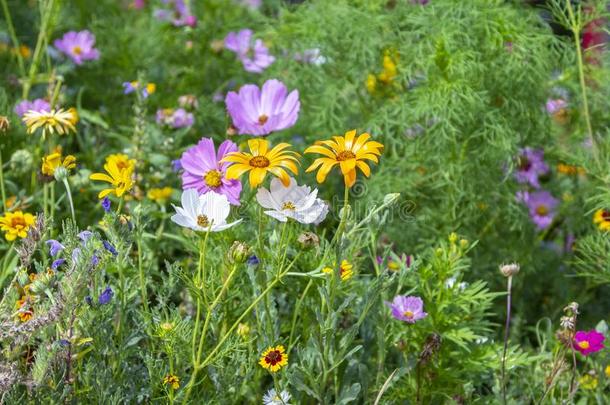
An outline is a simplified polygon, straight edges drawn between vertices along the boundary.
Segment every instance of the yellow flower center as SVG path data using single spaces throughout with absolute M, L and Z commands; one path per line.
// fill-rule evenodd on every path
M 590 346 L 589 342 L 587 341 L 582 341 L 578 343 L 578 345 L 581 349 L 585 349 L 585 350 L 589 348 Z
M 21 228 L 26 227 L 26 223 L 24 217 L 22 216 L 16 216 L 11 219 L 11 227 L 14 228 L 23 227 Z
M 201 227 L 207 228 L 210 224 L 208 217 L 205 215 L 199 215 L 197 218 L 197 224 Z
M 73 49 L 72 48 L 74 54 L 79 55 L 82 53 L 82 48 L 79 46 L 74 46 Z
M 204 176 L 204 181 L 208 187 L 214 188 L 218 187 L 222 184 L 221 180 L 222 178 L 222 174 L 217 170 L 209 170 Z
M 269 117 L 267 115 L 263 114 L 261 116 L 260 114 L 258 121 L 259 125 L 263 125 L 268 121 Z
M 282 206 L 282 210 L 295 210 L 296 208 L 296 206 L 290 201 L 285 201 Z
M 544 205 L 538 205 L 540 206 L 536 207 L 536 210 L 535 210 L 538 215 L 543 216 L 547 215 L 549 211 L 547 207 Z
M 407 310 L 407 311 L 404 312 L 403 315 L 404 316 L 407 318 L 413 318 L 414 314 L 412 311 Z
M 348 150 L 346 150 L 338 153 L 336 159 L 339 161 L 344 161 L 346 160 L 355 158 L 356 156 L 354 153 Z
M 250 166 L 258 168 L 263 168 L 267 167 L 271 164 L 270 163 L 269 159 L 264 156 L 253 156 L 255 157 L 251 158 L 249 162 Z

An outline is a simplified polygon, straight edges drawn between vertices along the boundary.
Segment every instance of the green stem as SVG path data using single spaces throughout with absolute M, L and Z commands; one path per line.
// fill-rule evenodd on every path
M 5 187 L 3 171 L 3 167 L 2 152 L 0 147 L 0 190 L 2 202 L 2 211 L 3 211 L 7 209 L 6 200 Z
M 296 325 L 296 321 L 300 312 L 301 307 L 304 300 L 308 291 L 313 283 L 313 278 L 311 278 L 308 283 L 295 307 L 292 321 L 290 334 L 289 337 L 288 352 L 290 352 L 293 345 L 293 338 Z
M 63 183 L 65 187 L 66 191 L 67 198 L 68 200 L 71 213 L 71 215 L 74 225 L 76 225 L 76 221 L 74 208 L 72 196 L 69 184 L 67 177 L 63 178 Z
M 206 308 L 208 307 L 206 295 L 203 289 L 205 282 L 204 278 L 205 276 L 205 269 L 204 271 L 207 242 L 209 233 L 207 231 L 202 239 L 200 236 L 199 245 L 199 261 L 196 276 L 193 280 L 196 288 L 200 289 L 203 296 Z M 196 298 L 197 304 L 197 310 L 195 320 L 195 325 L 193 330 L 192 343 L 192 362 L 194 366 L 196 362 L 195 353 L 196 355 L 196 345 L 202 308 L 201 309 L 202 303 L 199 293 Z
M 140 232 L 137 239 L 138 259 L 138 267 L 140 283 L 141 296 L 143 308 L 145 312 L 146 316 L 148 316 L 149 312 L 147 291 L 146 282 L 143 266 L 142 247 L 142 238 Z
M 7 0 L 0 0 L 2 5 L 3 13 L 4 13 L 8 31 L 10 36 L 13 43 L 13 47 L 15 48 L 17 57 L 20 74 L 23 78 L 25 75 L 25 67 L 22 55 L 20 49 L 20 44 L 13 24 L 11 15 L 8 7 Z
M 34 51 L 27 79 L 24 84 L 23 88 L 22 97 L 24 100 L 28 98 L 31 87 L 38 70 L 38 66 L 46 35 L 54 6 L 54 0 L 49 0 L 45 7 L 41 13 L 41 26 Z

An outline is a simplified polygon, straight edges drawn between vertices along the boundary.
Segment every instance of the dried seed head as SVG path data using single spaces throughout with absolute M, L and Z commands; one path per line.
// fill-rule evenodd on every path
M 520 267 L 519 264 L 515 263 L 511 263 L 509 264 L 504 264 L 500 266 L 500 272 L 506 277 L 511 277 L 515 275 L 520 271 Z
M 300 234 L 297 239 L 298 242 L 304 250 L 307 250 L 313 248 L 318 247 L 320 243 L 320 239 L 319 238 L 316 234 L 312 232 L 307 231 Z
M 0 116 L 0 134 L 4 134 L 7 133 L 10 128 L 10 122 L 7 116 Z

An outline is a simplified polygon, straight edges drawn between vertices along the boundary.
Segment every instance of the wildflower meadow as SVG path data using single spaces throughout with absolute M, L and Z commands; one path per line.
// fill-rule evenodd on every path
M 610 404 L 610 106 L 609 53 L 610 5 L 601 0 L 0 0 L 0 404 Z

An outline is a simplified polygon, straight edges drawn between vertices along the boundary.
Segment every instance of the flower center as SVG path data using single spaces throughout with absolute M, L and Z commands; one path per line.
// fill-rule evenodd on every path
M 117 168 L 120 170 L 126 169 L 129 166 L 127 162 L 119 161 L 116 164 Z
M 549 208 L 542 204 L 538 206 L 535 211 L 536 213 L 537 214 L 541 216 L 546 216 L 549 212 Z
M 337 158 L 338 161 L 344 161 L 346 160 L 355 158 L 356 156 L 354 153 L 348 150 L 346 150 L 338 153 L 336 158 Z
M 282 210 L 295 210 L 296 208 L 296 207 L 293 202 L 289 201 L 285 201 L 282 206 Z
M 204 181 L 206 185 L 212 188 L 214 188 L 218 187 L 222 184 L 221 180 L 222 178 L 222 174 L 217 170 L 209 170 L 204 176 Z
M 518 160 L 518 167 L 520 171 L 529 171 L 532 165 L 530 161 L 526 157 L 522 156 L 520 156 Z
M 591 346 L 590 345 L 588 341 L 580 341 L 582 342 L 578 342 L 578 346 L 582 349 L 587 349 Z
M 273 350 L 265 356 L 265 362 L 272 365 L 273 366 L 282 361 L 282 355 L 279 351 L 275 350 Z
M 602 213 L 602 217 L 604 221 L 610 221 L 610 211 L 605 209 L 604 209 Z
M 414 314 L 412 311 L 407 310 L 407 311 L 404 312 L 403 315 L 404 316 L 407 318 L 413 318 Z
M 259 125 L 263 125 L 268 121 L 269 117 L 267 115 L 263 114 L 259 116 L 258 121 Z
M 72 50 L 74 54 L 78 55 L 82 54 L 82 48 L 79 46 L 74 46 Z
M 197 222 L 198 226 L 205 228 L 207 228 L 210 224 L 210 222 L 207 216 L 205 215 L 198 215 L 197 218 Z
M 22 217 L 13 217 L 11 221 L 11 226 L 14 228 L 19 228 L 19 227 L 23 228 L 26 226 L 25 219 Z
M 264 156 L 253 156 L 255 157 L 251 158 L 249 162 L 250 166 L 260 168 L 269 167 L 270 163 L 269 159 Z

